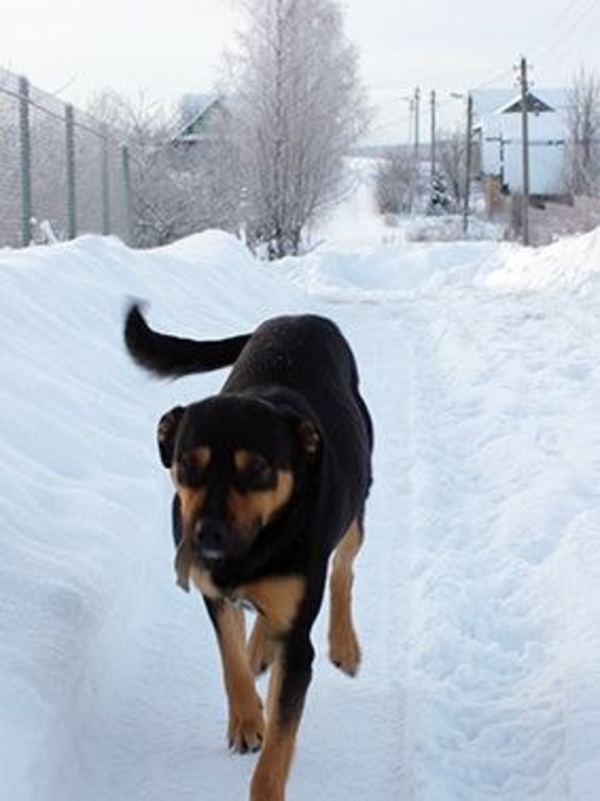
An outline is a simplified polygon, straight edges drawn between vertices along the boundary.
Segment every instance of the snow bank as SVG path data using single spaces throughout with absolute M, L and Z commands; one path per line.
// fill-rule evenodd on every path
M 169 383 L 154 382 L 132 366 L 121 347 L 122 316 L 129 298 L 145 298 L 153 325 L 183 335 L 216 337 L 249 330 L 267 315 L 308 309 L 328 314 L 339 322 L 356 350 L 377 433 L 375 480 L 356 583 L 357 616 L 365 654 L 362 674 L 350 682 L 327 664 L 324 620 L 316 627 L 317 662 L 289 790 L 289 799 L 439 800 L 521 799 L 593 801 L 600 776 L 600 542 L 600 305 L 598 232 L 535 251 L 495 242 L 383 244 L 382 233 L 356 197 L 332 223 L 325 245 L 305 257 L 268 266 L 257 263 L 237 240 L 215 230 L 156 251 L 134 252 L 115 240 L 88 236 L 66 245 L 0 253 L 2 394 L 0 428 L 2 531 L 0 630 L 0 800 L 25 801 L 211 799 L 244 798 L 254 759 L 229 756 L 225 748 L 225 712 L 214 639 L 200 602 L 175 589 L 169 527 L 170 487 L 155 455 L 154 422 L 168 406 L 217 391 L 222 373 Z M 358 208 L 365 215 L 360 248 L 351 242 L 351 221 Z
M 490 286 L 507 289 L 528 290 L 553 289 L 559 291 L 570 289 L 586 288 L 600 280 L 600 229 L 596 229 L 589 233 L 562 239 L 553 244 L 533 252 L 525 249 L 518 249 L 517 253 L 507 262 L 505 266 L 490 277 Z

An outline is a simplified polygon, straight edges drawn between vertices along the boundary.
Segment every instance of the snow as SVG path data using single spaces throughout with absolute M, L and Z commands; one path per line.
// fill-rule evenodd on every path
M 182 335 L 216 337 L 249 330 L 267 315 L 308 310 L 329 315 L 342 327 L 356 352 L 376 427 L 375 482 L 368 509 L 366 543 L 358 561 L 354 601 L 365 661 L 356 680 L 344 677 L 327 662 L 324 614 L 314 630 L 318 657 L 288 789 L 289 799 L 454 801 L 596 799 L 600 771 L 600 231 L 535 250 L 496 241 L 428 243 L 392 236 L 370 210 L 368 182 L 359 177 L 356 191 L 314 237 L 321 243 L 307 256 L 270 265 L 257 262 L 236 239 L 214 230 L 162 249 L 137 253 L 111 238 L 85 237 L 68 244 L 0 252 L 2 366 L 0 627 L 0 801 L 139 801 L 244 799 L 256 757 L 231 756 L 226 750 L 224 698 L 214 637 L 201 602 L 175 588 L 169 516 L 171 488 L 155 452 L 154 423 L 168 407 L 216 392 L 223 372 L 164 384 L 149 378 L 128 361 L 121 342 L 122 315 L 130 297 L 148 300 L 147 313 L 154 326 Z

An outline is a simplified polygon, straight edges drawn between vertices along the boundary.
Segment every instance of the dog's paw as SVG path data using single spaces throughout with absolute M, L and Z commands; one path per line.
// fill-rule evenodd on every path
M 263 741 L 265 725 L 262 709 L 257 704 L 257 708 L 251 714 L 247 714 L 243 716 L 231 714 L 228 730 L 228 736 L 229 746 L 232 751 L 239 753 L 255 752 L 260 750 Z
M 361 650 L 355 633 L 351 628 L 343 632 L 337 632 L 335 636 L 330 636 L 330 645 L 329 656 L 330 660 L 336 667 L 349 676 L 355 676 L 358 672 L 360 666 L 361 656 Z

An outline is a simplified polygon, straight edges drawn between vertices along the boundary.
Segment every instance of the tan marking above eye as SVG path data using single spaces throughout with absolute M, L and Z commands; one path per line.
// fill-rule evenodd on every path
M 236 470 L 242 472 L 248 469 L 250 462 L 251 464 L 252 454 L 249 450 L 241 449 L 234 452 L 234 464 Z
M 200 446 L 192 451 L 191 453 L 195 462 L 197 466 L 203 469 L 207 468 L 211 460 L 212 455 L 210 447 L 206 446 Z
M 175 462 L 171 466 L 170 472 L 174 485 L 178 488 L 186 486 L 193 487 L 200 483 L 202 471 L 206 470 L 210 463 L 212 454 L 210 448 L 206 446 L 201 446 L 193 450 L 185 453 Z M 196 473 L 195 478 L 187 482 L 183 479 L 187 471 L 192 476 Z
M 267 460 L 259 454 L 246 449 L 241 449 L 234 452 L 234 466 L 237 471 L 243 473 L 257 466 L 269 467 Z

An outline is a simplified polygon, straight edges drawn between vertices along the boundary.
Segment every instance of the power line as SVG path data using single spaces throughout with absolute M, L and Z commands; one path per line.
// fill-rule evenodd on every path
M 566 24 L 555 25 L 553 35 L 546 39 L 538 39 L 538 44 L 531 49 L 537 62 L 551 60 L 552 67 L 562 62 L 573 53 L 573 46 L 580 43 L 583 26 L 589 26 L 590 17 L 598 8 L 597 0 L 583 0 L 583 4 L 579 5 L 578 0 L 574 0 L 565 7 L 557 19 L 561 19 L 569 13 L 573 12 Z
M 558 15 L 549 21 L 546 26 L 549 36 L 545 32 L 534 41 L 528 50 L 538 58 L 543 57 L 548 50 L 554 52 L 557 46 L 564 45 L 565 41 L 579 26 L 589 13 L 597 8 L 597 0 L 570 0 Z M 562 21 L 564 17 L 569 17 L 563 27 Z

